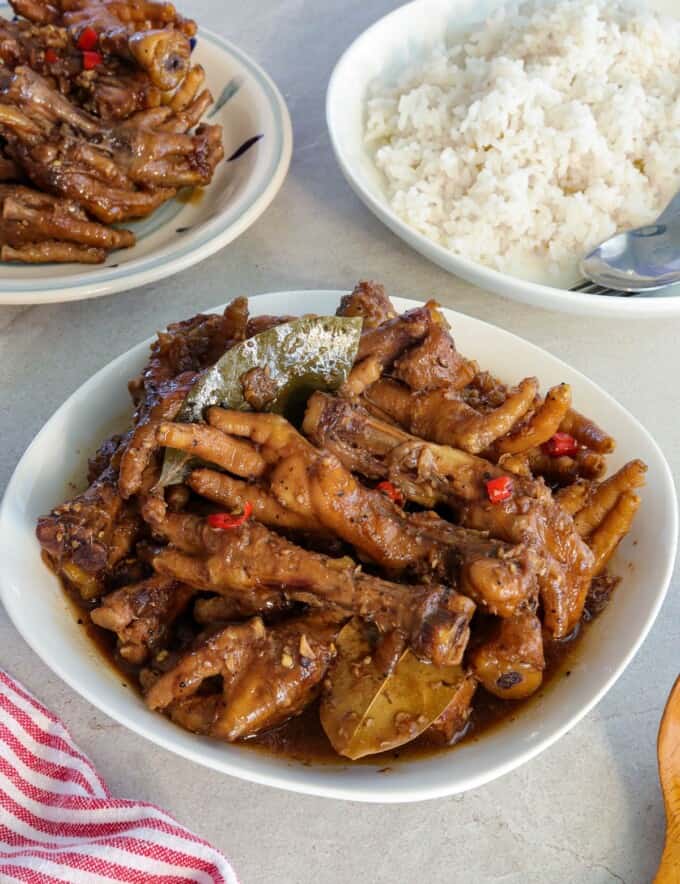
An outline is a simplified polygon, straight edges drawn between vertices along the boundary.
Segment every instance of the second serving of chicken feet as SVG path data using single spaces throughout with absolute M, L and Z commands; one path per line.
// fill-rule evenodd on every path
M 137 3 L 124 0 L 55 0 L 51 3 L 44 0 L 11 0 L 11 4 L 17 13 L 35 24 L 65 28 L 76 39 L 85 28 L 92 28 L 97 34 L 99 48 L 103 53 L 115 55 L 126 61 L 133 61 L 147 73 L 152 83 L 163 91 L 178 88 L 187 76 L 190 66 L 191 46 L 189 40 L 196 32 L 196 24 L 178 15 L 172 4 L 147 0 Z
M 201 66 L 190 64 L 190 42 L 181 32 L 168 29 L 128 33 L 119 24 L 115 33 L 97 30 L 95 39 L 88 30 L 88 37 L 96 40 L 98 64 L 94 67 L 85 68 L 83 51 L 78 44 L 82 31 L 96 27 L 83 22 L 71 27 L 52 24 L 38 24 L 23 20 L 9 21 L 0 17 L 0 62 L 10 70 L 26 65 L 49 80 L 60 92 L 102 120 L 124 120 L 136 112 L 165 104 L 178 111 L 187 107 L 203 87 L 205 76 Z
M 131 232 L 108 227 L 90 220 L 77 203 L 64 199 L 54 197 L 20 185 L 0 184 L 0 260 L 30 263 L 64 262 L 99 263 L 104 261 L 109 251 L 134 245 L 135 237 Z
M 195 123 L 195 114 L 186 111 L 176 119 L 169 108 L 159 108 L 139 113 L 122 123 L 107 126 L 74 106 L 42 77 L 26 67 L 18 67 L 13 73 L 5 76 L 0 87 L 0 132 L 7 141 L 6 150 L 36 185 L 51 193 L 71 199 L 100 221 L 108 223 L 145 216 L 175 194 L 178 188 L 209 183 L 217 164 L 223 157 L 220 127 L 201 125 L 193 135 L 186 131 Z M 196 99 L 202 108 L 207 97 Z

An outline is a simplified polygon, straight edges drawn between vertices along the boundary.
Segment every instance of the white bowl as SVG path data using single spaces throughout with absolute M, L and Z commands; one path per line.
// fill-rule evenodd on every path
M 37 265 L 2 264 L 0 271 L 0 305 L 62 302 L 102 296 L 159 280 L 185 269 L 210 256 L 242 234 L 266 210 L 285 180 L 292 152 L 292 126 L 286 105 L 277 87 L 263 70 L 241 50 L 218 35 L 201 29 L 192 59 L 204 65 L 206 82 L 216 102 L 204 117 L 204 122 L 222 125 L 225 160 L 218 165 L 211 184 L 188 200 L 172 199 L 144 220 L 124 225 L 135 232 L 137 242 L 133 248 L 111 252 L 102 265 L 57 264 Z M 1 5 L 0 14 L 11 18 L 12 10 Z
M 503 4 L 503 0 L 415 0 L 382 18 L 357 38 L 339 60 L 330 79 L 326 102 L 326 114 L 331 143 L 342 171 L 355 193 L 382 222 L 414 249 L 446 270 L 482 288 L 524 303 L 569 313 L 625 318 L 680 316 L 680 285 L 673 288 L 674 294 L 651 294 L 633 297 L 600 296 L 584 294 L 525 280 L 490 268 L 458 255 L 431 240 L 410 226 L 397 215 L 389 204 L 381 174 L 376 167 L 364 142 L 365 101 L 369 85 L 377 78 L 390 77 L 424 57 L 444 34 L 454 41 L 485 20 L 493 9 Z M 647 7 L 678 16 L 677 0 L 649 0 Z
M 508 332 L 446 309 L 461 351 L 509 382 L 536 374 L 546 387 L 564 380 L 572 385 L 576 406 L 602 423 L 620 442 L 611 467 L 616 468 L 629 458 L 640 457 L 649 465 L 648 482 L 635 526 L 616 554 L 613 570 L 624 578 L 609 607 L 587 632 L 575 658 L 569 661 L 570 679 L 558 678 L 513 720 L 473 741 L 423 760 L 390 763 L 391 773 L 380 773 L 381 764 L 307 765 L 190 734 L 147 708 L 134 690 L 125 687 L 77 623 L 55 576 L 43 564 L 35 534 L 36 518 L 72 494 L 67 483 L 84 476 L 85 460 L 105 435 L 123 428 L 131 409 L 126 382 L 139 371 L 147 358 L 149 341 L 139 344 L 94 375 L 58 409 L 28 448 L 10 481 L 0 511 L 0 594 L 10 618 L 31 647 L 67 683 L 105 713 L 155 743 L 216 770 L 253 781 L 305 793 L 372 802 L 404 802 L 453 794 L 480 786 L 534 757 L 577 723 L 609 689 L 635 654 L 657 615 L 670 580 L 677 536 L 677 507 L 670 471 L 656 443 L 635 419 L 592 382 L 552 356 Z M 251 298 L 252 313 L 294 314 L 334 312 L 342 292 L 287 292 Z M 399 310 L 415 307 L 417 302 L 394 299 Z

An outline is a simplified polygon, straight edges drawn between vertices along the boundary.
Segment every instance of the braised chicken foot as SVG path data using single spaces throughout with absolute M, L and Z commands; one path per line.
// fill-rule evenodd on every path
M 121 123 L 109 127 L 74 106 L 44 79 L 26 67 L 18 67 L 0 88 L 0 133 L 7 139 L 7 151 L 35 184 L 48 192 L 71 199 L 100 221 L 107 223 L 145 216 L 175 194 L 177 188 L 209 183 L 216 166 L 223 156 L 220 127 L 201 125 L 193 135 L 181 130 L 192 118 L 182 117 L 174 127 L 170 108 L 158 108 L 142 112 Z
M 362 556 L 397 575 L 406 571 L 417 577 L 455 583 L 475 601 L 488 607 L 491 612 L 506 615 L 528 602 L 534 593 L 535 579 L 531 558 L 521 546 L 511 547 L 432 516 L 424 519 L 406 514 L 379 491 L 362 486 L 334 455 L 315 449 L 282 416 L 236 412 L 213 407 L 206 411 L 208 425 L 161 424 L 157 432 L 160 444 L 196 454 L 238 475 L 239 479 L 207 469 L 195 470 L 187 481 L 193 490 L 222 505 L 240 509 L 249 501 L 257 518 L 274 527 L 335 535 L 352 544 Z M 264 476 L 264 485 L 245 481 Z
M 322 613 L 312 613 L 268 629 L 259 616 L 241 624 L 234 624 L 200 637 L 171 670 L 161 675 L 148 690 L 146 701 L 149 708 L 166 711 L 174 721 L 189 730 L 230 741 L 243 739 L 270 728 L 301 712 L 317 695 L 329 665 L 336 653 L 333 642 L 343 619 Z M 207 679 L 221 678 L 221 690 L 199 693 Z
M 168 513 L 159 499 L 150 499 L 143 509 L 144 516 L 157 534 L 171 543 L 155 556 L 152 563 L 155 571 L 204 590 L 247 598 L 264 590 L 279 589 L 287 599 L 323 608 L 330 606 L 376 623 L 383 633 L 397 628 L 409 636 L 415 652 L 442 665 L 460 662 L 469 636 L 469 622 L 476 607 L 471 600 L 444 586 L 406 586 L 364 574 L 354 561 L 346 557 L 338 559 L 305 550 L 253 521 L 227 531 L 212 529 L 206 520 L 194 515 Z
M 100 263 L 104 261 L 109 251 L 134 246 L 135 238 L 131 232 L 108 227 L 90 220 L 77 203 L 66 199 L 57 198 L 20 185 L 0 185 L 0 260 L 30 263 L 61 262 Z
M 83 599 L 89 602 L 106 591 L 106 577 L 132 550 L 140 529 L 140 520 L 135 506 L 127 503 L 119 496 L 117 485 L 117 466 L 109 466 L 86 491 L 53 510 L 51 514 L 40 518 L 36 530 L 37 537 L 43 549 L 48 555 L 53 568 L 77 589 Z
M 135 63 L 147 73 L 152 83 L 164 91 L 178 88 L 187 76 L 190 64 L 191 47 L 189 40 L 196 32 L 195 22 L 179 17 L 171 4 L 144 0 L 140 3 L 117 0 L 63 0 L 49 3 L 38 0 L 14 0 L 11 4 L 17 13 L 32 22 L 42 25 L 61 26 L 69 30 L 75 39 L 87 26 L 97 32 L 100 51 Z
M 452 447 L 428 443 L 370 415 L 361 406 L 316 392 L 310 399 L 303 425 L 304 432 L 315 442 L 332 451 L 348 467 L 376 479 L 387 478 L 410 500 L 428 507 L 443 503 L 452 507 L 463 526 L 481 531 L 509 543 L 526 545 L 540 557 L 539 580 L 547 625 L 557 637 L 567 635 L 581 616 L 593 564 L 593 557 L 575 529 L 572 519 L 554 502 L 548 489 L 539 480 L 513 478 L 514 495 L 502 504 L 492 504 L 486 491 L 487 480 L 504 474 L 502 470 L 482 458 Z
M 118 638 L 118 651 L 121 657 L 130 663 L 138 665 L 146 662 L 149 656 L 165 646 L 171 628 L 175 620 L 187 607 L 196 590 L 191 587 L 169 578 L 156 575 L 139 583 L 126 586 L 104 596 L 99 607 L 91 612 L 91 619 L 96 625 L 116 633 Z

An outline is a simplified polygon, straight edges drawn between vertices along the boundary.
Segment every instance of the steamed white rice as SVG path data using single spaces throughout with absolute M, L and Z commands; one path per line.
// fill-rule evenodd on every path
M 449 250 L 486 265 L 526 277 L 556 279 L 576 276 L 578 260 L 588 249 L 621 229 L 651 222 L 680 187 L 680 21 L 605 0 L 568 0 L 543 7 L 534 4 L 502 8 L 463 42 L 438 46 L 418 65 L 404 72 L 396 84 L 373 83 L 367 102 L 365 137 L 381 172 L 392 208 L 404 221 Z

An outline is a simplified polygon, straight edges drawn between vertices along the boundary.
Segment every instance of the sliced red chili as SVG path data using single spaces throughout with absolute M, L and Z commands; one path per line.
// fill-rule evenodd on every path
M 389 481 L 382 481 L 377 485 L 377 489 L 387 496 L 396 504 L 401 507 L 405 502 L 405 498 L 403 494 L 394 484 Z
M 501 476 L 491 479 L 486 482 L 486 490 L 490 502 L 494 504 L 502 502 L 511 498 L 513 493 L 513 483 L 511 477 L 507 476 Z
M 90 70 L 95 68 L 103 63 L 103 57 L 98 51 L 83 51 L 82 58 L 83 68 L 86 70 Z
M 248 501 L 244 505 L 243 514 L 237 515 L 226 513 L 220 513 L 212 514 L 207 517 L 207 521 L 211 528 L 222 530 L 228 530 L 242 526 L 251 516 L 253 512 L 253 505 Z
M 89 26 L 83 29 L 77 39 L 77 46 L 80 50 L 87 51 L 94 50 L 98 43 L 98 33 L 93 27 Z
M 545 453 L 552 457 L 567 456 L 572 456 L 577 453 L 579 447 L 576 439 L 568 433 L 562 432 L 557 432 L 542 446 Z
M 52 64 L 56 63 L 59 59 L 59 57 L 54 49 L 50 47 L 50 48 L 46 49 L 45 54 L 45 60 L 48 64 Z

